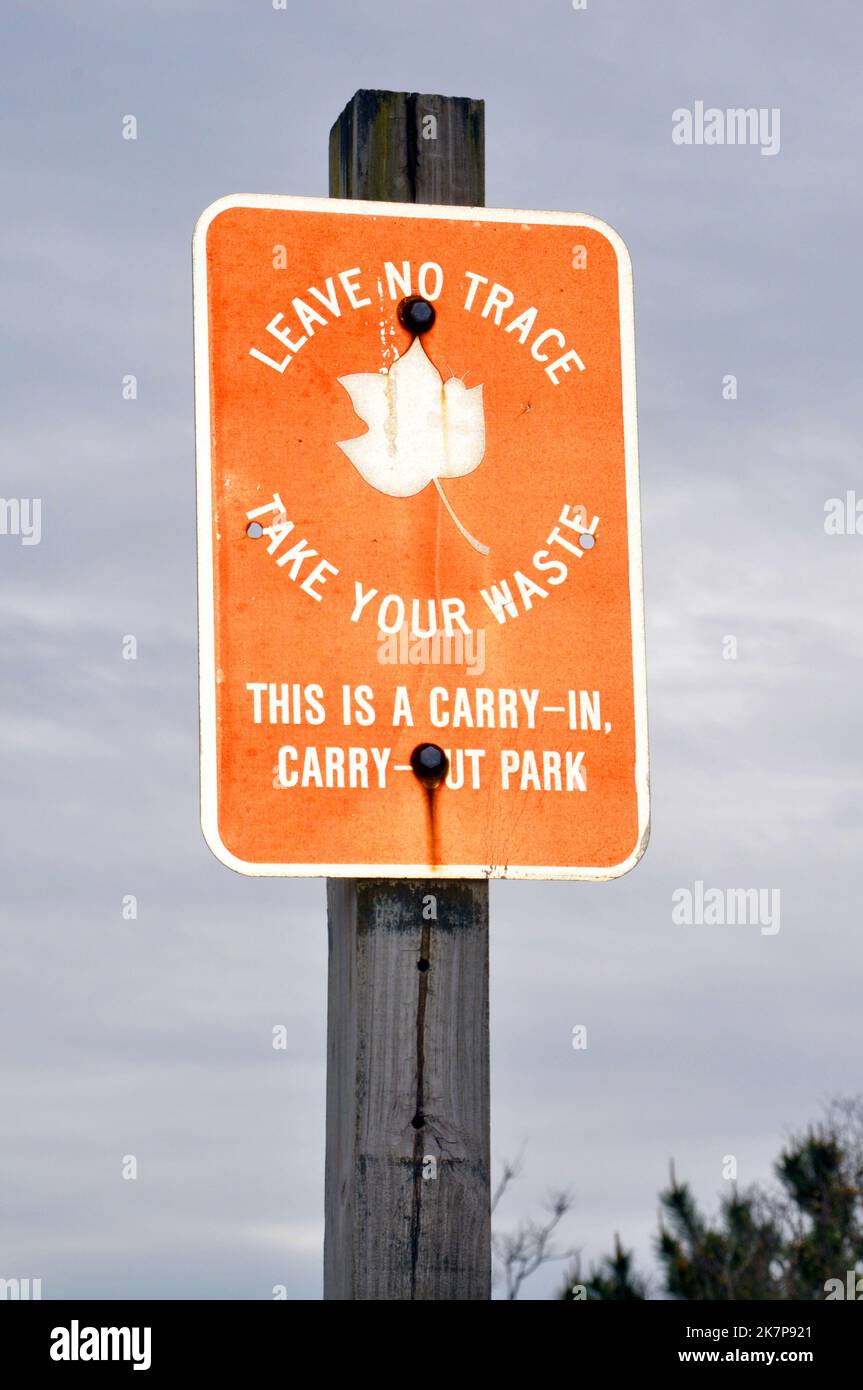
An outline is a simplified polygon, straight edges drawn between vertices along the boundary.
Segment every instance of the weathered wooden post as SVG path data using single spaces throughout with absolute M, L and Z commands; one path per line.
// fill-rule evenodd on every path
M 328 881 L 329 964 L 324 1292 L 327 1299 L 392 1300 L 487 1300 L 491 1281 L 489 1112 L 488 881 L 332 879 Z M 359 90 L 334 124 L 330 139 L 330 195 L 343 198 L 477 206 L 484 205 L 484 109 L 481 100 Z

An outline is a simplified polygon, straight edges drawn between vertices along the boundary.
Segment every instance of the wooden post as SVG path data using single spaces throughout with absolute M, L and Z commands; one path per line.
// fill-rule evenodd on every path
M 488 958 L 488 885 L 486 881 L 328 880 L 329 959 L 324 1297 L 345 1300 L 488 1300 L 491 1282 L 490 1221 Z M 484 103 L 468 99 L 359 90 L 341 114 L 330 136 L 330 194 L 335 197 L 480 206 L 484 204 Z

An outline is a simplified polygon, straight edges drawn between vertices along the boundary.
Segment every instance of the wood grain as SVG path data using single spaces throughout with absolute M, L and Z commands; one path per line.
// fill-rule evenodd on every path
M 324 1297 L 336 1300 L 489 1300 L 491 1284 L 489 1114 L 488 883 L 484 881 L 328 880 L 329 959 Z M 335 197 L 477 206 L 484 205 L 484 103 L 470 99 L 359 90 L 334 124 L 330 140 L 330 193 Z
M 480 881 L 330 880 L 328 884 L 329 956 L 325 1297 L 336 1299 L 487 1299 L 490 1295 L 488 945 L 488 885 Z M 437 920 L 423 920 L 432 898 L 436 901 Z

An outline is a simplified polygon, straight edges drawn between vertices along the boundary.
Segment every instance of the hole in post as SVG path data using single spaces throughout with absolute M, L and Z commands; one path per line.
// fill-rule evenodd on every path
M 411 1126 L 416 1130 L 423 1128 L 425 1123 L 425 1117 L 421 1111 L 418 1110 L 411 1121 Z
M 420 958 L 417 963 L 418 970 L 422 972 L 427 972 L 430 968 L 430 961 L 424 958 Z

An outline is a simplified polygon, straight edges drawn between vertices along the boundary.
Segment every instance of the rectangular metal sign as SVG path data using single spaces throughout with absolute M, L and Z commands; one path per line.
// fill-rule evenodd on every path
M 607 879 L 637 863 L 648 835 L 648 769 L 631 266 L 625 246 L 613 229 L 586 215 L 238 195 L 212 204 L 199 221 L 194 244 L 203 829 L 209 846 L 226 865 L 249 874 Z M 422 783 L 411 766 L 425 744 L 444 750 L 448 773 L 436 790 Z

